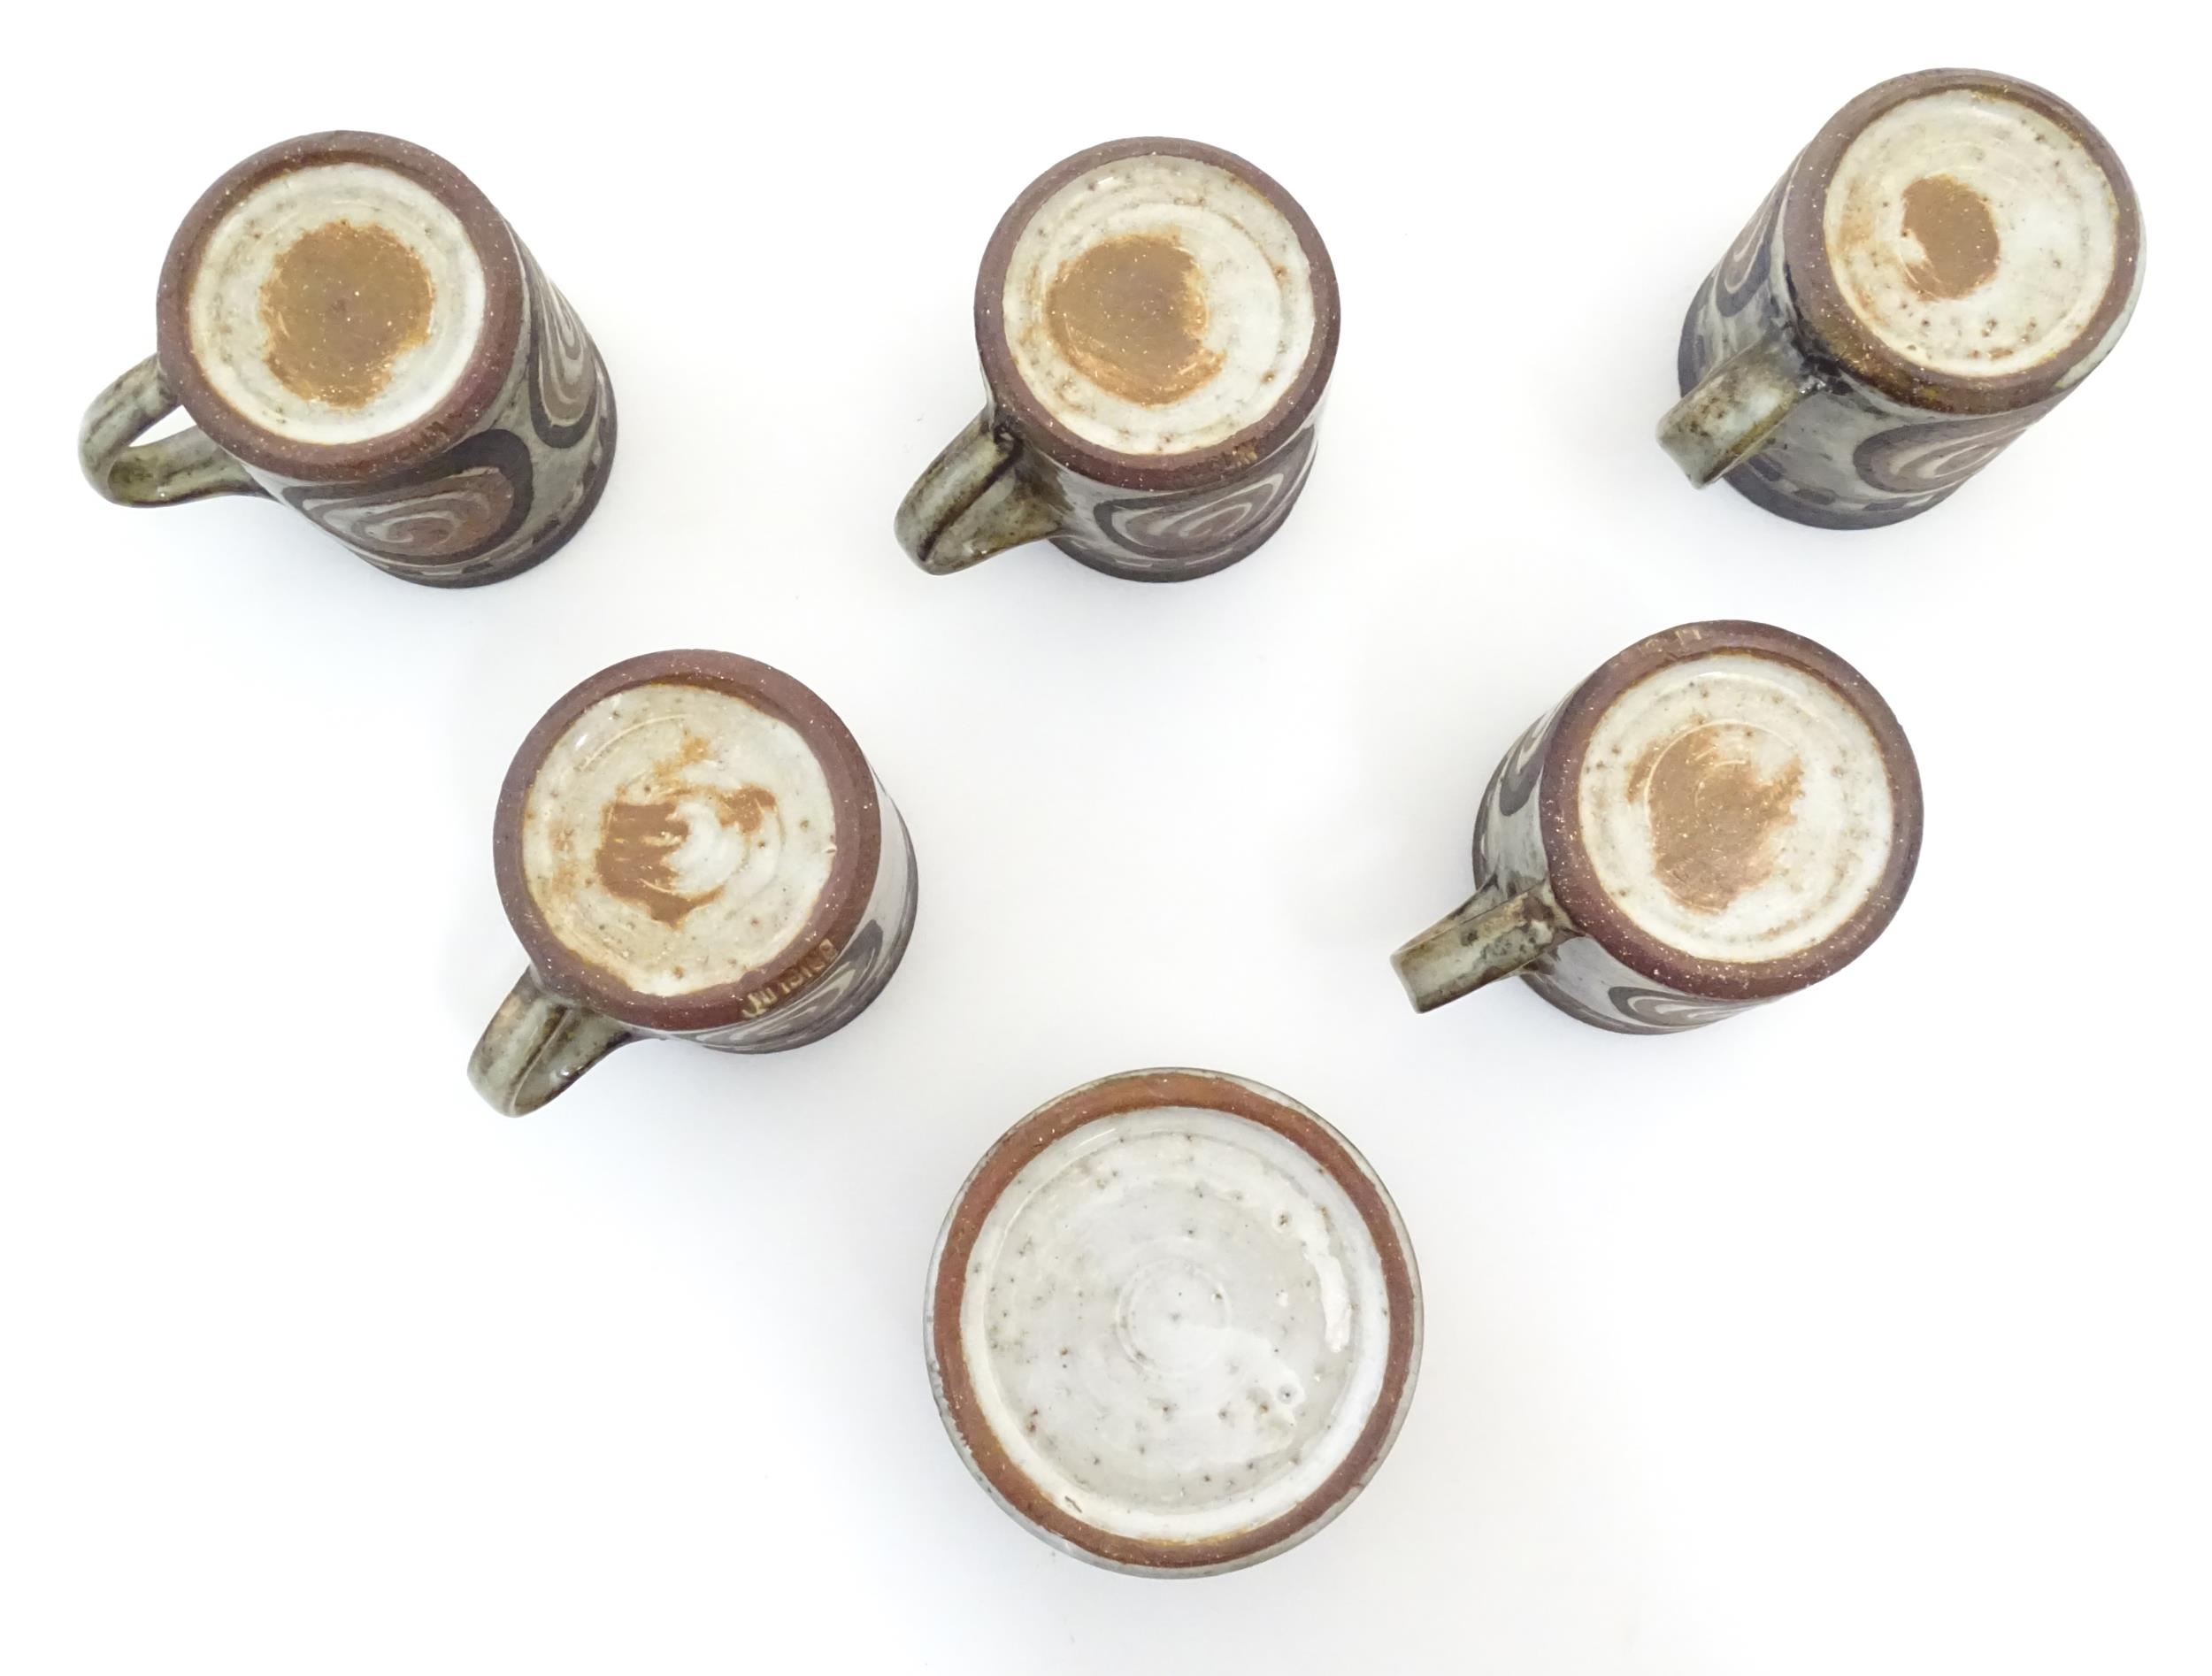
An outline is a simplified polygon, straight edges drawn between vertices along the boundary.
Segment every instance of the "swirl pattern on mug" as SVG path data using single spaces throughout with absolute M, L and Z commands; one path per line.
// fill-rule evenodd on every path
M 596 415 L 600 377 L 596 355 L 580 321 L 558 288 L 549 281 L 526 250 L 523 254 L 528 280 L 533 323 L 529 350 L 528 385 L 533 426 L 541 440 L 554 450 L 572 447 L 585 436 Z
M 422 467 L 366 484 L 297 484 L 283 490 L 287 502 L 346 544 L 395 567 L 449 566 L 488 554 L 508 540 L 527 520 L 534 501 L 534 467 L 527 446 L 509 432 L 494 429 L 476 434 Z
M 1898 427 L 1872 435 L 1859 444 L 1853 456 L 1854 469 L 1871 486 L 1900 495 L 1923 495 L 1953 488 L 1984 467 L 2039 418 L 2046 408 L 2040 407 L 1977 419 L 1959 419 Z
M 1748 305 L 1766 286 L 1770 272 L 1772 242 L 1779 219 L 1782 204 L 1795 167 L 1794 163 L 1774 185 L 1759 208 L 1726 251 L 1712 276 L 1716 304 L 1723 318 L 1737 314 Z
M 1096 524 L 1110 542 L 1144 557 L 1184 562 L 1204 562 L 1266 532 L 1286 512 L 1300 490 L 1311 465 L 1315 431 L 1310 425 L 1301 430 L 1260 470 L 1229 485 L 1174 494 L 1109 500 L 1095 508 Z
M 580 713 L 547 752 L 528 788 L 520 824 L 523 878 L 549 932 L 572 953 L 640 995 L 667 997 L 740 982 L 784 952 L 803 932 L 828 884 L 839 839 L 831 790 L 820 761 L 793 726 L 733 693 L 663 680 L 611 694 Z

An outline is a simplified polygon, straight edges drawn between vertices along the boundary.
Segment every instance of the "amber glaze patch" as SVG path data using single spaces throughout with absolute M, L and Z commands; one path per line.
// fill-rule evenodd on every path
M 1903 190 L 1902 233 L 1919 242 L 1924 260 L 1909 265 L 1907 273 L 1916 288 L 1931 297 L 1961 297 L 1983 285 L 1997 273 L 2000 256 L 1999 238 L 1993 217 L 1982 195 L 1947 174 L 1935 174 L 1916 181 Z
M 1163 406 L 1180 400 L 1216 376 L 1223 357 L 1203 343 L 1208 311 L 1202 275 L 1194 257 L 1171 237 L 1134 233 L 1102 241 L 1064 265 L 1055 277 L 1044 309 L 1052 338 L 1067 360 L 1096 384 L 1116 396 L 1148 406 Z
M 1643 798 L 1649 819 L 1655 878 L 1678 903 L 1695 911 L 1717 914 L 1771 875 L 1780 839 L 1791 822 L 1801 780 L 1801 767 L 1794 761 L 1773 778 L 1762 777 L 1746 744 L 1751 731 L 1731 724 L 1709 723 L 1655 747 L 1638 763 L 1628 781 L 1629 796 Z
M 599 880 L 614 895 L 636 903 L 663 924 L 673 926 L 715 893 L 692 897 L 677 893 L 668 857 L 689 834 L 673 803 L 614 803 L 607 810 L 595 865 Z
M 385 389 L 399 357 L 427 341 L 434 296 L 433 282 L 424 263 L 406 243 L 385 228 L 339 219 L 323 224 L 304 234 L 278 257 L 261 288 L 258 312 L 270 341 L 264 357 L 271 372 L 296 396 L 343 408 L 361 407 Z
M 670 861 L 673 853 L 691 837 L 691 824 L 676 801 L 667 800 L 648 803 L 617 802 L 607 807 L 594 868 L 602 884 L 614 895 L 636 903 L 661 924 L 674 926 L 695 910 L 721 895 L 722 886 L 690 895 L 681 891 Z M 763 787 L 749 784 L 733 791 L 710 790 L 705 795 L 724 820 L 749 839 L 758 831 L 766 812 L 775 807 L 775 796 Z

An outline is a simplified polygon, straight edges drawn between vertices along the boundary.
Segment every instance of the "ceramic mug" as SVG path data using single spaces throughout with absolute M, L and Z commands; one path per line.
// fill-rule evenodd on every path
M 1523 734 L 1492 776 L 1474 827 L 1474 897 L 1392 957 L 1416 1009 L 1425 1011 L 1513 973 L 1573 1018 L 1617 1032 L 1647 1035 L 1696 1027 L 1821 980 L 1859 956 L 1889 924 L 1910 884 L 1919 850 L 1924 804 L 1915 758 L 1890 707 L 1860 673 L 1823 646 L 1768 625 L 1722 621 L 1686 625 L 1641 641 L 1606 662 Z
M 933 1256 L 924 1317 L 931 1385 L 953 1443 L 980 1484 L 1021 1524 L 1063 1551 L 1111 1569 L 1156 1576 L 1194 1576 L 1240 1568 L 1294 1547 L 1340 1513 L 1377 1471 L 1394 1440 L 1417 1372 L 1421 1346 L 1421 1291 L 1409 1242 L 1383 1184 L 1342 1136 L 1306 1107 L 1262 1085 L 1211 1071 L 1155 1070 L 1114 1075 L 1058 1096 L 1013 1126 L 985 1156 L 957 1195 Z
M 1874 528 L 1911 517 L 1942 501 L 2079 383 L 2119 340 L 2140 288 L 2142 235 L 2138 200 L 2116 155 L 2083 116 L 2054 95 L 2016 80 L 1973 70 L 1932 70 L 1884 82 L 1846 104 L 1793 162 L 1694 296 L 1680 337 L 1678 372 L 1683 399 L 1660 421 L 1659 441 L 1699 487 L 1722 476 L 1755 504 L 1801 523 L 1835 529 Z
M 581 527 L 602 492 L 615 447 L 615 402 L 603 365 L 580 320 L 481 191 L 449 163 L 417 145 L 371 133 L 331 132 L 289 141 L 248 158 L 208 188 L 175 232 L 155 303 L 157 352 L 101 392 L 82 421 L 80 464 L 96 490 L 120 505 L 158 506 L 222 495 L 262 495 L 289 507 L 380 569 L 408 580 L 449 588 L 497 581 L 542 562 Z M 135 439 L 181 404 L 196 427 L 135 447 Z
M 814 1042 L 849 1024 L 882 991 L 902 958 L 916 913 L 918 874 L 905 825 L 842 721 L 813 693 L 791 677 L 750 659 L 715 650 L 672 650 L 634 657 L 592 675 L 556 703 L 523 742 L 501 788 L 493 853 L 501 901 L 532 963 L 487 1027 L 469 1065 L 471 1079 L 490 1104 L 512 1116 L 537 1110 L 615 1048 L 645 1037 L 679 1038 L 729 1053 L 772 1052 Z
M 1064 160 L 1034 181 L 1005 213 L 985 252 L 975 290 L 974 323 L 988 396 L 983 411 L 931 465 L 908 494 L 895 520 L 898 540 L 924 571 L 949 574 L 1020 543 L 1046 539 L 1094 569 L 1135 580 L 1169 582 L 1211 573 L 1251 553 L 1279 527 L 1304 486 L 1340 329 L 1338 291 L 1329 256 L 1305 211 L 1276 182 L 1239 157 L 1194 142 L 1147 137 L 1102 144 Z

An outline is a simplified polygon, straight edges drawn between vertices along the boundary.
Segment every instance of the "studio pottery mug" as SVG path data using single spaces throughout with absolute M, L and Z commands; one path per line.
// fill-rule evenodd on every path
M 1425 1011 L 1515 973 L 1546 999 L 1581 1021 L 1631 1034 L 1694 1028 L 1821 980 L 1862 954 L 1894 916 L 1914 873 L 1922 834 L 1922 794 L 1913 754 L 1889 706 L 1854 668 L 1814 642 L 1762 624 L 1722 621 L 1688 625 L 1645 639 L 1609 659 L 1522 735 L 1489 780 L 1474 828 L 1475 896 L 1392 957 L 1416 1009 Z
M 558 701 L 526 738 L 502 787 L 495 826 L 495 870 L 503 906 L 532 963 L 483 1034 L 469 1065 L 472 1080 L 490 1104 L 512 1116 L 539 1108 L 615 1048 L 644 1037 L 675 1037 L 735 1054 L 776 1051 L 815 1042 L 849 1023 L 880 993 L 902 959 L 916 913 L 918 877 L 906 827 L 847 728 L 817 696 L 789 676 L 747 658 L 713 650 L 675 650 L 637 657 L 593 675 Z
M 987 1153 L 956 1197 L 933 1257 L 925 1306 L 925 1342 L 932 1387 L 954 1447 L 995 1500 L 1035 1534 L 1065 1552 L 1114 1570 L 1156 1576 L 1197 1576 L 1256 1564 L 1304 1541 L 1345 1509 L 1378 1470 L 1396 1436 L 1417 1373 L 1421 1346 L 1420 1288 L 1409 1242 L 1383 1183 L 1343 1136 L 1304 1106 L 1262 1085 L 1211 1071 L 1155 1070 L 1114 1075 L 1058 1096 L 1014 1126 Z
M 420 147 L 380 135 L 338 132 L 291 140 L 246 159 L 210 187 L 174 234 L 156 299 L 156 352 L 99 395 L 82 422 L 80 461 L 92 487 L 116 504 L 143 508 L 232 494 L 265 496 L 289 507 L 378 567 L 410 581 L 457 588 L 499 580 L 539 564 L 574 534 L 598 501 L 615 450 L 615 410 L 606 371 L 578 319 L 483 193 L 453 165 Z M 135 447 L 134 440 L 181 404 L 195 427 Z
M 1006 212 L 983 255 L 973 316 L 987 394 L 987 407 L 915 482 L 895 518 L 897 539 L 924 571 L 949 574 L 1018 544 L 1046 539 L 1094 569 L 1135 580 L 1169 582 L 1211 573 L 1251 553 L 1280 526 L 1304 485 L 1339 334 L 1338 293 L 1331 261 L 1309 217 L 1279 184 L 1236 156 L 1193 142 L 1153 138 L 1112 142 L 1067 158 L 1033 182 Z
M 1698 486 L 1722 476 L 1755 504 L 1801 523 L 1839 530 L 1878 527 L 1914 516 L 1943 500 L 2084 380 L 2118 341 L 2140 288 L 2142 235 L 2137 197 L 2115 153 L 2087 119 L 2050 93 L 2009 78 L 1969 70 L 1932 70 L 1884 82 L 1845 105 L 1793 161 L 1694 298 L 1678 343 L 1680 400 L 1660 423 L 1659 441 Z

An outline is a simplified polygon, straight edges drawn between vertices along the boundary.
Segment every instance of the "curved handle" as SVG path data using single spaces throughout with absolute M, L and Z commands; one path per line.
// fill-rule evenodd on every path
M 526 970 L 488 1024 L 469 1061 L 470 1080 L 488 1103 L 506 1116 L 521 1116 L 541 1108 L 607 1054 L 637 1037 L 631 1028 L 551 995 L 533 971 Z
M 156 357 L 150 357 L 109 385 L 88 407 L 80 430 L 80 464 L 88 481 L 107 500 L 127 506 L 166 505 L 221 495 L 268 493 L 234 459 L 196 427 L 134 448 L 134 440 L 175 409 L 179 403 L 161 374 Z
M 1023 445 L 1010 429 L 995 425 L 988 409 L 975 419 L 932 463 L 906 495 L 894 524 L 899 542 L 920 567 L 933 574 L 953 574 L 1009 548 L 1050 536 L 1061 527 L 1064 513 L 1021 467 Z
M 1426 1012 L 1522 969 L 1562 939 L 1577 934 L 1546 882 L 1509 899 L 1495 888 L 1483 891 L 1394 954 L 1391 960 L 1417 1011 Z
M 1658 423 L 1657 441 L 1698 488 L 1706 487 L 1758 450 L 1799 402 L 1819 387 L 1819 381 L 1783 334 L 1770 334 L 1715 365 Z

